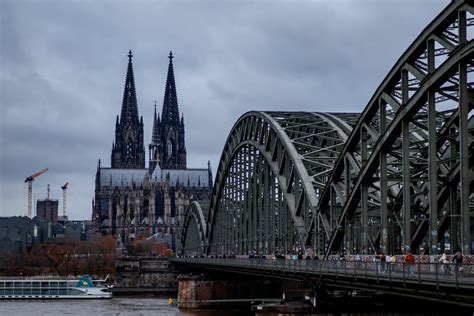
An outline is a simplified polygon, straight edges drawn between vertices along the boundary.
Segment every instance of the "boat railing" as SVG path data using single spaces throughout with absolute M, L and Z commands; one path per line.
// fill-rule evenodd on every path
M 54 276 L 48 275 L 50 276 L 0 276 L 0 281 L 4 281 L 23 280 L 30 280 L 47 281 L 75 281 L 79 280 L 82 276 Z M 97 280 L 90 278 L 94 282 Z M 96 281 L 104 281 L 102 280 L 98 280 Z

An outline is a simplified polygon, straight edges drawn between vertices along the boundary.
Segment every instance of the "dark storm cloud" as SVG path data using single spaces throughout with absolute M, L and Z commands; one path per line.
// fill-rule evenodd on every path
M 0 215 L 24 214 L 26 207 L 26 185 L 22 182 L 26 176 L 44 167 L 50 168 L 49 172 L 37 179 L 34 186 L 34 196 L 44 198 L 46 183 L 51 183 L 53 196 L 60 197 L 60 187 L 66 180 L 71 182 L 68 199 L 72 218 L 90 218 L 97 159 L 101 158 L 105 166 L 110 165 L 110 151 L 114 134 L 115 116 L 120 113 L 128 50 L 132 49 L 140 115 L 144 116 L 146 144 L 150 141 L 154 100 L 161 111 L 168 62 L 167 53 L 173 49 L 180 111 L 185 117 L 189 167 L 205 167 L 209 158 L 215 170 L 226 136 L 238 117 L 250 110 L 361 111 L 380 82 L 403 51 L 448 2 L 443 0 L 391 1 L 362 0 L 314 1 L 66 1 L 0 0 L 0 102 L 2 113 L 0 119 Z

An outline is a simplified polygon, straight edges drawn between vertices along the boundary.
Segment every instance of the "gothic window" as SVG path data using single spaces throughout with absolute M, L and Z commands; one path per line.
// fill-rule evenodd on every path
M 172 155 L 173 153 L 172 148 L 173 148 L 171 139 L 169 139 L 167 145 L 167 149 L 168 157 Z
M 116 223 L 117 218 L 118 206 L 118 198 L 114 196 L 113 198 L 112 196 L 113 201 L 112 202 L 112 218 L 108 220 L 111 221 L 111 225 L 114 229 L 116 227 L 117 221 Z
M 126 147 L 126 155 L 127 157 L 131 157 L 132 156 L 133 146 L 131 140 L 129 140 Z
M 123 211 L 123 215 L 125 219 L 127 218 L 128 208 L 128 200 L 129 200 L 128 196 L 125 196 L 124 203 Z

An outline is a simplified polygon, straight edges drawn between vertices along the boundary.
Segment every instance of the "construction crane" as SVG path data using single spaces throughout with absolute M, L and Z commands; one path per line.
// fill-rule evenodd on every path
M 63 221 L 66 221 L 66 191 L 68 187 L 69 182 L 66 182 L 61 188 L 63 191 Z
M 32 184 L 35 179 L 36 178 L 41 175 L 48 171 L 48 168 L 45 168 L 29 176 L 25 179 L 25 183 L 28 183 L 28 211 L 27 216 L 30 218 L 32 218 L 32 213 L 31 215 L 32 207 Z

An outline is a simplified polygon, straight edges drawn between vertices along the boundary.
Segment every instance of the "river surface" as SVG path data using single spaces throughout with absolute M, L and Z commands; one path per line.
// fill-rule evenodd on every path
M 0 315 L 5 316 L 26 316 L 49 315 L 78 315 L 97 316 L 101 315 L 116 316 L 157 315 L 161 316 L 166 315 L 187 315 L 191 316 L 196 315 L 200 316 L 219 315 L 223 313 L 227 316 L 236 315 L 240 314 L 237 312 L 185 312 L 179 311 L 177 307 L 168 305 L 167 299 L 161 298 L 118 297 L 106 300 L 0 300 Z
M 0 300 L 0 316 L 23 316 L 54 315 L 100 316 L 104 315 L 109 316 L 142 316 L 153 315 L 157 316 L 170 315 L 209 316 L 225 315 L 226 316 L 235 316 L 254 315 L 249 311 L 244 310 L 236 311 L 181 311 L 175 306 L 169 306 L 166 298 L 143 297 L 116 297 L 106 300 Z M 385 311 L 374 314 L 368 313 L 343 313 L 346 315 L 368 316 L 377 315 L 389 315 L 393 316 L 397 315 L 407 315 L 407 313 L 388 313 Z M 433 313 L 429 313 L 417 311 L 416 315 L 433 315 Z M 451 306 L 449 311 L 457 311 L 457 308 Z M 320 315 L 334 315 L 334 313 L 327 314 L 317 314 Z M 474 315 L 469 312 L 468 315 Z

